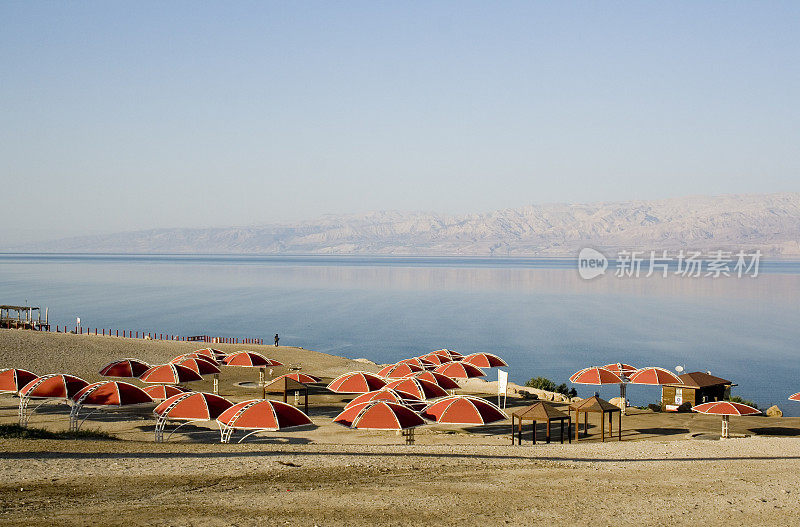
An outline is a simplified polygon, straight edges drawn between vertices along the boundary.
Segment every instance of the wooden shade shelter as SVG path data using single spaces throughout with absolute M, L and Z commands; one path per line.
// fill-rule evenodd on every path
M 283 402 L 287 404 L 287 394 L 290 392 L 303 392 L 304 398 L 304 410 L 305 414 L 308 414 L 308 388 L 306 385 L 286 376 L 282 376 L 275 379 L 263 387 L 263 398 L 266 399 L 266 393 L 283 393 Z
M 575 439 L 579 441 L 579 432 L 580 414 L 584 413 L 584 434 L 588 436 L 588 413 L 599 413 L 601 416 L 601 440 L 605 442 L 605 415 L 608 414 L 609 428 L 609 437 L 613 437 L 613 414 L 618 412 L 618 437 L 621 442 L 621 430 L 622 412 L 620 408 L 602 399 L 598 395 L 578 402 L 570 404 L 569 409 L 576 412 L 575 419 Z
M 571 444 L 571 431 L 572 421 L 569 415 L 557 409 L 553 405 L 541 401 L 527 407 L 516 410 L 512 413 L 512 430 L 511 437 L 513 446 L 515 439 L 515 423 L 518 421 L 516 428 L 518 444 L 522 445 L 522 431 L 523 421 L 529 420 L 533 422 L 533 433 L 532 431 L 533 444 L 536 444 L 536 422 L 547 422 L 546 435 L 546 442 L 550 444 L 550 437 L 551 421 L 558 420 L 560 425 L 560 440 L 563 445 L 564 438 L 564 421 L 567 420 L 567 438 Z

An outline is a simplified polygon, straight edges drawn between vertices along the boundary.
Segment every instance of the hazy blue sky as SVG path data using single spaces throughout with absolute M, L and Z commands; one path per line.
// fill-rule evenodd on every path
M 0 243 L 14 237 L 9 224 L 56 235 L 173 226 L 235 225 L 299 220 L 329 213 L 392 209 L 450 212 L 484 211 L 541 202 L 646 199 L 695 194 L 800 190 L 800 2 L 311 2 L 4 2 L 0 3 L 0 169 L 3 175 Z

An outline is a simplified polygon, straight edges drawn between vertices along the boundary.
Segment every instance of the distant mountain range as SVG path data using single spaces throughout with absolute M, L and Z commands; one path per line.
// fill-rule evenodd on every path
M 442 215 L 431 213 L 377 212 L 359 215 L 326 216 L 319 219 L 295 224 L 192 229 L 187 227 L 69 238 L 6 249 L 41 252 L 298 254 L 529 256 L 572 256 L 585 246 L 608 250 L 631 249 L 675 250 L 681 248 L 700 250 L 733 249 L 761 249 L 766 255 L 800 255 L 800 192 L 762 195 L 699 196 L 649 201 L 606 202 L 583 204 L 548 204 L 459 216 Z

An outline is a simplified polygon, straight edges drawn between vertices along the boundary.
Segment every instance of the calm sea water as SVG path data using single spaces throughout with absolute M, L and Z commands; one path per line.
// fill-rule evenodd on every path
M 574 259 L 509 259 L 211 256 L 0 255 L 0 303 L 48 306 L 52 324 L 73 325 L 79 315 L 84 327 L 154 331 L 185 335 L 200 334 L 260 337 L 268 341 L 278 332 L 283 344 L 385 363 L 445 347 L 465 353 L 489 350 L 509 361 L 511 380 L 521 383 L 539 374 L 560 383 L 581 367 L 621 361 L 640 366 L 685 367 L 687 371 L 707 371 L 738 383 L 733 392 L 765 406 L 777 403 L 789 415 L 800 415 L 800 404 L 785 400 L 800 387 L 800 262 L 763 260 L 759 277 L 725 278 L 618 278 L 610 274 L 587 282 L 579 277 Z M 632 385 L 627 392 L 634 403 L 658 401 L 659 389 Z M 603 397 L 614 397 L 619 389 L 612 386 L 598 389 Z M 596 387 L 575 386 L 581 396 L 592 395 Z

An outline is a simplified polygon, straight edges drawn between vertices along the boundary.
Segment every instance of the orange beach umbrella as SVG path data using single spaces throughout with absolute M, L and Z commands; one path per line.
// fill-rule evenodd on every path
M 683 382 L 677 375 L 666 369 L 658 367 L 647 367 L 643 368 L 640 368 L 629 375 L 629 380 L 631 384 L 661 385 L 668 384 L 683 384 Z
M 188 392 L 172 396 L 165 400 L 155 408 L 154 413 L 157 417 L 155 431 L 155 442 L 162 442 L 164 429 L 168 420 L 173 420 L 189 422 L 198 421 L 213 421 L 227 409 L 234 405 L 230 401 L 217 395 L 203 392 Z M 179 427 L 184 425 L 180 425 L 171 432 L 170 437 Z
M 391 365 L 382 368 L 377 374 L 378 376 L 386 378 L 400 378 L 408 376 L 414 373 L 424 371 L 423 367 L 409 363 L 399 363 Z
M 250 351 L 240 351 L 228 355 L 223 359 L 223 363 L 227 366 L 256 367 L 266 367 L 283 366 L 283 363 L 273 359 L 268 358 L 256 352 Z
M 346 373 L 338 377 L 328 384 L 327 389 L 336 393 L 365 393 L 383 388 L 386 384 L 384 380 L 374 374 L 361 371 Z
M 187 358 L 176 364 L 178 364 L 189 368 L 201 375 L 219 374 L 221 370 L 217 365 L 207 360 L 196 358 Z
M 484 377 L 487 375 L 481 369 L 468 363 L 460 362 L 451 362 L 440 365 L 433 370 L 433 371 L 452 378 L 461 378 L 466 379 L 471 378 Z
M 443 398 L 427 406 L 421 415 L 426 418 L 442 424 L 477 425 L 483 425 L 508 419 L 507 415 L 495 405 L 481 398 L 468 396 L 457 395 Z
M 106 377 L 133 378 L 139 377 L 143 373 L 150 368 L 150 365 L 145 362 L 138 359 L 131 358 L 127 358 L 111 362 L 103 367 L 99 372 L 100 375 Z
M 190 392 L 192 390 L 174 385 L 162 385 L 158 384 L 156 385 L 148 386 L 143 389 L 154 401 L 163 401 L 175 395 L 178 395 L 182 393 Z
M 760 414 L 760 410 L 744 404 L 728 401 L 716 401 L 705 403 L 692 407 L 692 411 L 705 414 L 722 415 L 722 425 L 721 438 L 729 438 L 729 416 L 734 415 L 738 416 Z
M 438 385 L 432 382 L 417 378 L 409 377 L 391 382 L 385 387 L 407 394 L 409 394 L 422 400 L 443 397 L 447 395 L 446 391 Z
M 11 368 L 0 370 L 0 393 L 18 393 L 26 384 L 39 377 L 28 370 Z
M 354 406 L 369 402 L 382 400 L 405 405 L 416 410 L 424 407 L 425 403 L 417 397 L 408 393 L 398 391 L 388 388 L 381 389 L 361 394 L 345 405 L 345 409 Z
M 426 423 L 418 414 L 406 406 L 386 401 L 373 401 L 347 408 L 334 418 L 334 422 L 347 427 L 355 429 L 382 430 L 405 430 L 417 427 Z
M 431 382 L 446 390 L 454 390 L 460 387 L 456 381 L 449 377 L 440 373 L 433 371 L 422 371 L 409 376 L 411 377 Z
M 154 402 L 149 394 L 142 389 L 132 384 L 119 381 L 102 381 L 87 385 L 71 397 L 72 400 L 82 405 L 113 406 L 122 406 Z
M 177 384 L 202 380 L 201 374 L 183 365 L 169 363 L 151 367 L 139 377 L 139 381 L 150 384 Z
M 504 367 L 509 365 L 504 360 L 495 354 L 487 353 L 474 353 L 464 356 L 461 360 L 461 362 L 471 364 L 477 367 L 483 368 Z
M 310 384 L 317 383 L 321 381 L 321 379 L 315 376 L 303 373 L 295 372 L 282 375 L 276 378 L 276 380 L 285 377 L 304 384 Z
M 20 394 L 27 398 L 69 399 L 80 390 L 90 383 L 78 377 L 67 374 L 49 374 L 35 379 L 31 381 L 20 390 Z
M 610 384 L 620 384 L 625 381 L 617 374 L 605 368 L 599 367 L 590 367 L 581 370 L 573 374 L 569 380 L 575 384 L 601 385 Z
M 220 424 L 221 439 L 222 443 L 229 443 L 234 430 L 250 430 L 247 434 L 238 441 L 242 442 L 248 436 L 261 431 L 272 431 L 285 430 L 313 424 L 309 417 L 304 413 L 290 404 L 277 401 L 260 399 L 246 401 L 233 405 L 220 414 L 216 421 Z
M 800 401 L 800 392 L 799 392 L 792 395 L 788 398 L 788 400 L 795 401 Z
M 609 370 L 621 377 L 625 377 L 635 372 L 637 368 L 631 365 L 623 363 L 613 363 L 602 366 L 602 368 Z

